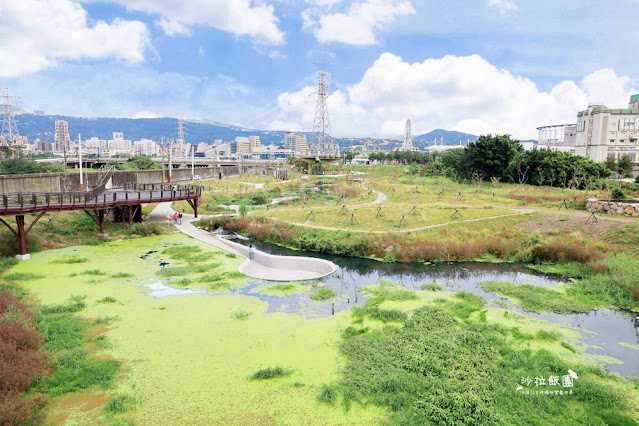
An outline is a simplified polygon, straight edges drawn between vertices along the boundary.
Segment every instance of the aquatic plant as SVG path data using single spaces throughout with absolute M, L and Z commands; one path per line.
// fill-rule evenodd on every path
M 455 305 L 470 300 L 465 295 L 460 302 L 451 302 L 443 299 L 434 305 L 427 305 L 415 310 L 402 327 L 375 328 L 357 333 L 343 333 L 339 351 L 346 358 L 339 383 L 322 389 L 319 395 L 330 402 L 342 397 L 346 408 L 351 403 L 371 404 L 389 409 L 390 417 L 385 420 L 391 424 L 570 424 L 584 421 L 621 424 L 632 424 L 633 413 L 629 400 L 622 388 L 615 386 L 623 380 L 609 374 L 597 366 L 578 365 L 574 361 L 568 362 L 545 350 L 535 350 L 517 346 L 505 335 L 503 326 L 481 323 L 471 319 L 463 322 L 458 319 Z M 543 371 L 548 375 L 562 376 L 569 368 L 580 372 L 580 379 L 574 383 L 572 398 L 550 398 L 546 396 L 526 396 L 514 390 L 523 377 Z M 519 332 L 526 339 L 537 336 Z
M 85 263 L 89 262 L 89 259 L 84 257 L 77 257 L 73 256 L 68 258 L 52 261 L 51 263 L 61 263 L 70 264 Z
M 252 312 L 242 310 L 238 310 L 234 312 L 233 312 L 231 316 L 233 319 L 238 320 L 247 320 L 252 314 Z
M 337 391 L 331 386 L 327 385 L 323 385 L 319 393 L 317 398 L 319 402 L 327 404 L 332 405 L 336 402 L 337 398 Z
M 323 301 L 328 300 L 336 296 L 336 294 L 332 289 L 324 288 L 320 288 L 311 292 L 309 296 L 311 300 L 318 301 Z
M 86 270 L 81 273 L 81 275 L 89 275 L 102 276 L 107 275 L 107 273 L 101 270 L 97 269 L 93 269 L 89 270 Z
M 258 370 L 250 376 L 250 380 L 261 380 L 277 378 L 288 376 L 292 374 L 292 370 L 284 368 L 280 366 L 276 366 L 274 367 L 270 367 L 263 369 Z
M 114 303 L 118 301 L 113 297 L 109 296 L 108 296 L 105 297 L 97 301 L 97 303 Z
M 434 283 L 426 283 L 421 285 L 421 290 L 438 291 L 444 290 L 443 289 L 443 287 L 441 285 Z
M 53 396 L 58 396 L 67 393 L 86 389 L 96 385 L 102 388 L 108 388 L 114 378 L 120 362 L 115 360 L 106 360 L 90 358 L 85 350 L 77 348 L 69 351 L 66 351 L 56 358 L 55 363 L 55 370 L 49 377 L 36 385 L 35 389 Z
M 138 400 L 133 395 L 127 394 L 123 394 L 112 398 L 108 401 L 104 407 L 104 409 L 107 413 L 114 414 L 121 414 L 126 412 L 134 408 L 138 405 Z
M 14 281 L 24 281 L 41 279 L 45 278 L 45 276 L 40 274 L 29 273 L 17 272 L 12 272 L 12 273 L 5 275 L 3 278 L 7 280 Z
M 408 290 L 396 285 L 396 284 L 389 280 L 381 280 L 378 286 L 368 286 L 363 288 L 364 292 L 373 296 L 381 297 L 385 300 L 394 301 L 403 301 L 416 300 L 419 298 L 415 292 Z
M 592 306 L 574 298 L 554 290 L 528 284 L 520 285 L 504 282 L 485 282 L 480 284 L 480 287 L 487 291 L 492 292 L 513 299 L 525 310 L 537 312 L 551 312 L 563 314 L 586 312 L 590 311 Z
M 118 273 L 111 275 L 110 278 L 118 279 L 125 278 L 131 278 L 135 276 L 134 274 L 126 272 L 118 272 Z

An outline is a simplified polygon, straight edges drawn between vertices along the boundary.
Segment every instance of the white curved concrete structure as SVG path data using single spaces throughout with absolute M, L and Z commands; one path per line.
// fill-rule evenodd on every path
M 265 253 L 255 250 L 253 261 L 248 259 L 248 247 L 219 237 L 197 228 L 191 223 L 194 219 L 193 215 L 184 214 L 182 225 L 175 226 L 183 233 L 218 248 L 242 257 L 246 259 L 238 268 L 239 272 L 253 278 L 275 281 L 299 281 L 317 279 L 330 275 L 337 270 L 337 266 L 332 262 L 318 258 L 290 256 L 278 256 Z M 153 220 L 162 222 L 168 211 L 172 215 L 171 203 L 160 203 L 150 215 Z
M 259 278 L 275 281 L 291 281 L 316 279 L 332 274 L 337 270 L 337 266 L 332 262 L 323 259 L 297 256 L 278 256 L 269 254 L 255 250 L 253 260 L 248 260 L 248 247 L 234 242 L 217 237 L 224 243 L 230 246 L 234 252 L 239 252 L 247 260 L 238 267 L 238 271 L 250 277 Z

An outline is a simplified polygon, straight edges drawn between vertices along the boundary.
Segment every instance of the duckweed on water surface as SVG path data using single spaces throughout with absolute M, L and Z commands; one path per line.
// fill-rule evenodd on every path
M 134 395 L 138 402 L 121 415 L 138 424 L 166 424 L 168 418 L 196 424 L 240 422 L 245 424 L 284 423 L 344 424 L 375 424 L 385 416 L 382 409 L 355 407 L 348 413 L 339 408 L 317 403 L 317 393 L 324 381 L 338 379 L 339 365 L 336 344 L 349 319 L 347 312 L 311 321 L 296 316 L 280 314 L 265 315 L 268 305 L 257 298 L 235 294 L 208 295 L 196 294 L 156 299 L 144 295 L 143 283 L 158 282 L 159 261 L 168 255 L 161 252 L 170 247 L 184 246 L 200 248 L 196 255 L 211 254 L 203 263 L 220 263 L 210 276 L 225 275 L 225 284 L 240 287 L 249 284 L 245 277 L 237 275 L 237 267 L 244 260 L 228 258 L 224 253 L 181 235 L 172 235 L 139 239 L 88 247 L 78 247 L 35 253 L 30 261 L 18 265 L 10 272 L 27 272 L 45 275 L 43 279 L 25 281 L 24 286 L 44 305 L 66 305 L 71 294 L 87 296 L 68 305 L 83 301 L 86 306 L 76 312 L 59 312 L 57 322 L 48 328 L 66 329 L 65 321 L 71 317 L 86 318 L 72 342 L 57 341 L 57 347 L 73 347 L 86 341 L 86 331 L 96 318 L 119 318 L 107 325 L 107 345 L 101 345 L 99 359 L 108 359 L 121 363 L 108 392 L 112 395 Z M 46 409 L 50 419 L 87 424 L 112 421 L 111 414 L 103 409 L 88 411 L 80 408 L 69 410 L 65 398 L 53 398 Z M 87 269 L 85 264 L 50 262 L 72 256 L 101 259 L 101 265 L 108 265 L 109 275 L 134 274 L 126 280 L 108 279 L 96 286 L 86 286 L 79 274 Z M 279 366 L 295 371 L 295 375 L 281 377 L 275 381 L 245 380 L 260 367 Z M 81 352 L 72 352 L 62 365 L 78 362 L 84 372 L 95 371 L 81 363 Z M 89 386 L 88 391 L 99 393 L 103 382 L 82 381 L 73 386 Z M 199 274 L 190 274 L 192 288 L 207 288 L 210 283 L 198 282 Z M 182 267 L 183 260 L 171 259 L 171 267 Z M 252 313 L 241 321 L 233 318 L 238 313 Z M 143 259 L 139 257 L 153 250 L 159 251 Z M 118 303 L 105 303 L 110 298 L 116 299 Z M 66 308 L 47 309 L 51 311 L 66 311 Z M 63 391 L 59 385 L 50 388 Z

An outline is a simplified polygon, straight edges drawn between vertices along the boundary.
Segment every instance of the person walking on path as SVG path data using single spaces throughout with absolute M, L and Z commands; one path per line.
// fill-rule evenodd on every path
M 248 249 L 249 259 L 252 260 L 254 255 L 254 249 L 252 245 L 250 245 Z
M 178 213 L 178 224 L 181 225 L 182 223 L 182 217 L 183 217 L 182 213 Z
M 173 216 L 174 224 L 179 225 L 179 217 L 177 212 L 175 212 Z

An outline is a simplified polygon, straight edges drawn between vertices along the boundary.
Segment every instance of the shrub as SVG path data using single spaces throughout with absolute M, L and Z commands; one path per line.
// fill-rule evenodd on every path
M 611 197 L 614 199 L 624 199 L 626 198 L 626 194 L 624 190 L 618 187 L 613 187 L 611 193 Z

